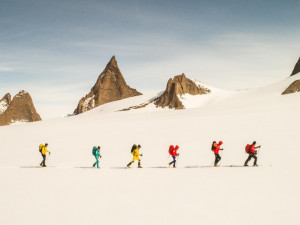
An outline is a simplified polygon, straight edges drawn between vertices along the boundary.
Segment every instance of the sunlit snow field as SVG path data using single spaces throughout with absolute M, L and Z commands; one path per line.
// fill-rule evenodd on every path
M 300 103 L 300 93 L 282 96 L 281 94 L 295 79 L 300 79 L 300 74 L 270 86 L 257 89 L 238 91 L 229 91 L 214 89 L 208 96 L 182 96 L 186 110 L 157 109 L 151 104 L 145 108 L 122 112 L 116 111 L 146 102 L 157 94 L 135 97 L 104 105 L 78 116 L 55 119 L 27 124 L 18 124 L 0 128 L 1 143 L 0 152 L 0 223 L 5 225 L 102 224 L 162 225 L 167 224 L 246 224 L 265 225 L 300 224 L 298 213 L 300 208 L 299 185 L 300 166 L 298 162 L 300 157 L 298 146 L 300 121 L 299 117 Z M 243 147 L 255 140 L 261 147 L 258 156 L 259 167 L 242 167 L 247 156 Z M 130 149 L 133 143 L 142 145 L 142 169 L 136 169 L 136 162 L 131 169 L 124 169 L 131 158 Z M 212 141 L 224 141 L 220 168 L 211 167 L 214 157 L 210 148 Z M 167 167 L 171 159 L 168 155 L 169 144 L 180 145 L 180 155 L 176 169 Z M 41 157 L 38 151 L 38 144 L 49 142 L 48 148 L 52 153 L 47 162 L 48 168 L 40 168 Z M 94 161 L 91 151 L 94 144 L 102 147 L 101 152 L 100 169 L 91 168 Z

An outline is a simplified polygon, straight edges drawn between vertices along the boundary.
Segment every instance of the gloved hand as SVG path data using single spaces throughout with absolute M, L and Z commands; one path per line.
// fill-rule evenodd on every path
M 223 148 L 220 150 L 225 150 Z
M 181 155 L 179 154 L 178 152 L 177 156 Z
M 144 154 L 140 154 L 141 158 L 143 155 Z
M 49 152 L 49 156 L 51 153 L 52 152 Z
M 102 158 L 101 154 L 100 157 L 101 158 Z

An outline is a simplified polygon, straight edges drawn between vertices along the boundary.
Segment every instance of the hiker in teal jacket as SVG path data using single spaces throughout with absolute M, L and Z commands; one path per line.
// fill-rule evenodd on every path
M 96 161 L 93 165 L 94 168 L 97 164 L 97 168 L 99 168 L 99 156 L 101 159 L 102 156 L 100 154 L 100 146 L 97 147 L 99 148 L 94 147 L 93 152 L 94 155 L 96 159 Z

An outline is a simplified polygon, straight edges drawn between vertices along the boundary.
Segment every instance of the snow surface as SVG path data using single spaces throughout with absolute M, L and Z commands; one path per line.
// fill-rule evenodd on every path
M 1 102 L 0 100 L 0 114 L 4 113 L 7 109 L 9 105 L 8 105 L 6 100 L 2 100 Z
M 11 225 L 96 224 L 167 225 L 220 224 L 267 225 L 300 224 L 298 213 L 300 206 L 299 189 L 300 166 L 298 162 L 300 155 L 298 147 L 300 121 L 299 117 L 300 103 L 300 93 L 280 95 L 295 79 L 300 79 L 299 74 L 267 87 L 240 91 L 213 90 L 211 94 L 200 96 L 184 96 L 189 107 L 185 110 L 166 110 L 150 105 L 144 108 L 122 112 L 118 110 L 141 104 L 157 96 L 158 94 L 134 97 L 103 105 L 80 115 L 11 126 L 0 127 L 1 144 L 0 151 L 0 213 L 0 224 Z M 258 155 L 258 163 L 260 167 L 241 167 L 248 156 L 244 151 L 245 145 L 255 140 L 262 146 Z M 142 161 L 143 169 L 136 169 L 136 163 L 129 169 L 123 169 L 132 158 L 130 150 L 133 143 L 142 145 Z M 213 140 L 224 142 L 221 163 L 221 167 L 210 167 L 215 157 L 209 148 Z M 165 168 L 171 160 L 168 156 L 168 148 L 169 144 L 178 144 L 180 155 L 177 169 Z M 47 162 L 48 168 L 38 168 L 41 158 L 38 150 L 38 144 L 47 142 L 51 154 Z M 101 145 L 101 169 L 90 168 L 94 161 L 91 152 L 94 145 Z

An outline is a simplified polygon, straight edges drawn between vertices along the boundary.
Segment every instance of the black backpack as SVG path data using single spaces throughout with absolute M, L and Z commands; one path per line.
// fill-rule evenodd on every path
M 138 147 L 136 146 L 138 145 L 134 144 L 131 149 L 131 153 L 133 153 L 133 151 Z
M 217 142 L 215 140 L 212 144 L 211 150 L 213 151 L 217 148 L 213 145 Z

